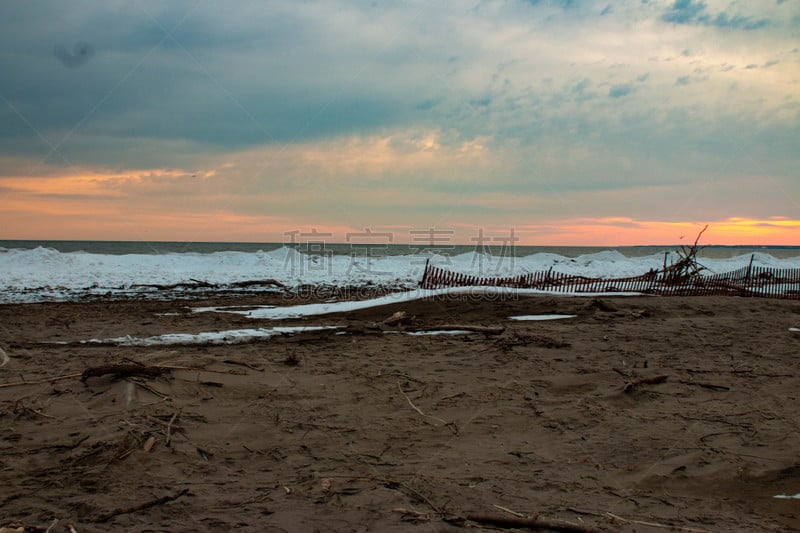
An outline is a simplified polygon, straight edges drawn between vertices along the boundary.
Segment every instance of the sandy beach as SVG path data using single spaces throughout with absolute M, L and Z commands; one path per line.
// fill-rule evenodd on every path
M 273 321 L 219 312 L 194 313 L 192 306 L 286 304 L 279 296 L 183 301 L 128 300 L 0 305 L 0 345 L 6 354 L 0 372 L 0 526 L 31 531 L 75 531 L 456 531 L 472 526 L 494 528 L 551 523 L 578 531 L 783 531 L 800 529 L 800 499 L 773 497 L 800 493 L 800 380 L 797 369 L 800 340 L 800 302 L 725 297 L 506 297 L 436 298 L 323 316 Z M 114 342 L 89 344 L 80 341 L 279 326 L 334 326 L 338 327 L 233 344 L 124 346 Z M 408 333 L 459 326 L 483 329 L 462 334 L 412 335 Z M 541 314 L 577 315 L 549 321 L 512 321 L 508 317 Z M 401 310 L 407 318 L 391 326 L 382 322 Z

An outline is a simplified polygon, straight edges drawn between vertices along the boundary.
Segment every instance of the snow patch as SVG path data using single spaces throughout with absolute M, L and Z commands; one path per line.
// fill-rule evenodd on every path
M 553 320 L 571 318 L 577 317 L 577 315 L 550 314 L 549 314 L 542 314 L 538 315 L 528 315 L 512 316 L 508 318 L 512 320 L 523 321 L 532 321 Z
M 197 334 L 179 333 L 171 333 L 143 338 L 135 337 L 129 335 L 121 337 L 105 339 L 91 339 L 79 342 L 83 344 L 97 344 L 123 346 L 158 346 L 181 345 L 223 345 L 247 343 L 257 339 L 268 338 L 277 335 L 285 334 L 289 335 L 309 331 L 316 331 L 332 329 L 338 329 L 338 326 L 299 326 L 297 327 L 285 327 L 246 329 L 230 330 L 214 332 L 202 332 Z

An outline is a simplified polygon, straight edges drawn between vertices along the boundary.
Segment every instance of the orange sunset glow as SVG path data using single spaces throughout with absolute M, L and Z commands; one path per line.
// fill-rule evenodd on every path
M 707 224 L 702 244 L 800 246 L 800 201 L 796 25 L 800 12 L 797 2 L 624 2 L 620 3 L 555 1 L 481 2 L 471 9 L 432 3 L 412 9 L 404 4 L 334 2 L 335 11 L 308 2 L 267 3 L 243 13 L 204 5 L 125 6 L 15 4 L 13 17 L 0 19 L 0 203 L 0 239 L 285 242 L 293 232 L 323 231 L 331 242 L 345 242 L 349 233 L 371 230 L 389 232 L 393 243 L 412 243 L 418 229 L 444 230 L 454 243 L 470 245 L 482 230 L 496 244 L 512 231 L 518 245 L 581 246 L 671 245 L 691 242 Z M 132 21 L 123 33 L 108 32 L 108 20 Z M 181 29 L 153 41 L 168 19 Z M 74 58 L 67 51 L 92 52 Z

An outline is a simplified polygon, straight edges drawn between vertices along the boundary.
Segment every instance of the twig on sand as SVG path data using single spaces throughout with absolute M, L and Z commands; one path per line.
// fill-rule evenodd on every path
M 147 509 L 156 506 L 164 504 L 177 499 L 185 495 L 189 492 L 189 488 L 185 488 L 174 495 L 161 497 L 135 506 L 124 508 L 119 508 L 114 510 L 109 513 L 98 516 L 87 520 L 92 523 L 104 523 L 119 515 L 132 513 Z
M 244 371 L 239 371 L 231 369 L 227 370 L 216 370 L 197 367 L 192 367 L 176 365 L 158 365 L 157 367 L 162 369 L 173 370 L 181 370 L 201 372 L 222 374 L 235 375 L 249 375 Z
M 166 436 L 165 445 L 166 447 L 170 447 L 171 441 L 171 434 L 172 426 L 177 417 L 178 413 L 173 413 L 172 417 L 167 425 L 166 432 Z
M 161 401 L 170 399 L 168 395 L 164 394 L 143 382 L 139 380 L 133 379 L 129 379 L 125 380 L 136 385 L 156 396 L 160 398 Z
M 604 515 L 610 518 L 624 523 L 628 523 L 657 528 L 684 531 L 690 533 L 713 533 L 712 531 L 696 528 L 663 524 L 652 522 L 630 519 L 626 519 L 606 511 Z
M 29 381 L 25 380 L 21 381 L 2 384 L 0 384 L 0 388 L 5 388 L 19 386 L 40 384 L 53 382 L 62 380 L 80 378 L 82 375 L 82 373 L 72 373 L 74 374 L 69 374 L 55 377 L 38 380 Z
M 441 418 L 431 415 L 426 414 L 419 408 L 415 405 L 413 403 L 406 393 L 403 390 L 399 380 L 398 379 L 397 384 L 398 389 L 411 407 L 422 416 L 428 418 L 435 420 L 450 428 L 450 429 L 454 434 L 458 434 L 458 428 L 454 422 L 449 422 Z
M 673 530 L 676 531 L 683 531 L 689 533 L 714 533 L 712 531 L 684 526 L 662 524 L 654 522 L 643 521 L 632 519 L 627 519 L 609 512 L 598 512 L 579 509 L 571 507 L 566 507 L 566 510 L 577 514 L 588 515 L 607 518 L 615 521 L 640 525 L 645 525 L 650 527 Z
M 524 518 L 525 516 L 524 514 L 517 512 L 502 506 L 493 503 L 493 507 L 520 518 Z

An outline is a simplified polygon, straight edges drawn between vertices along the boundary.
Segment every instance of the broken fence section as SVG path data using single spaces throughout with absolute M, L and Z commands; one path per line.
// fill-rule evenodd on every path
M 532 272 L 510 277 L 481 277 L 454 272 L 433 266 L 427 263 L 419 286 L 424 289 L 430 289 L 454 287 L 483 286 L 535 289 L 569 293 L 602 292 L 634 292 L 667 296 L 685 296 L 718 295 L 791 299 L 800 300 L 800 269 L 785 269 L 751 266 L 720 274 L 691 276 L 680 279 L 671 278 L 662 271 L 651 271 L 641 276 L 620 278 L 592 278 L 549 271 Z

